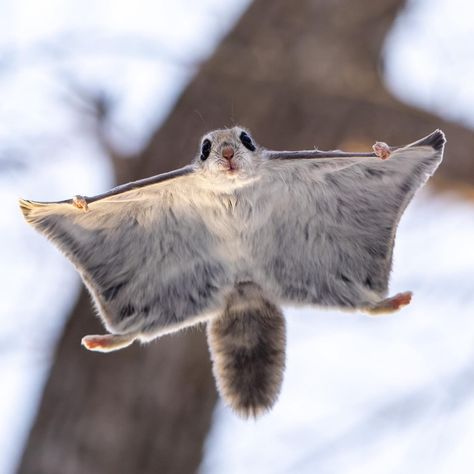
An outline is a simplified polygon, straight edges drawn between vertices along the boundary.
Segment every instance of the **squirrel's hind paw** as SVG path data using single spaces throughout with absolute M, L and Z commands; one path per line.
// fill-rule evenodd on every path
M 109 352 L 121 349 L 126 347 L 132 344 L 136 338 L 136 335 L 116 335 L 109 334 L 105 335 L 89 335 L 82 338 L 81 344 L 87 349 L 92 351 L 105 352 Z

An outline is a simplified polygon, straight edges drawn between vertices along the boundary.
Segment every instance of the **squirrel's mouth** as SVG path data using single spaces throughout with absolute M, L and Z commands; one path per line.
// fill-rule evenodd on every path
M 234 162 L 230 161 L 222 165 L 222 170 L 226 173 L 233 173 L 239 170 L 239 168 L 237 164 Z

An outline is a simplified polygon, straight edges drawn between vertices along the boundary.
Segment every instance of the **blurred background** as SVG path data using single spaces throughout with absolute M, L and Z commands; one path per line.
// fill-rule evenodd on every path
M 0 4 L 0 238 L 1 286 L 0 311 L 0 474 L 163 473 L 239 474 L 244 473 L 472 473 L 474 468 L 474 158 L 474 48 L 473 8 L 469 0 L 300 0 L 198 0 L 155 1 L 3 0 Z M 241 421 L 217 399 L 202 327 L 108 355 L 87 352 L 80 347 L 81 336 L 101 330 L 87 295 L 70 263 L 22 221 L 16 198 L 52 200 L 99 193 L 116 184 L 177 168 L 193 158 L 203 132 L 238 123 L 250 128 L 257 142 L 274 149 L 333 148 L 368 150 L 377 139 L 394 145 L 408 143 L 440 127 L 449 138 L 444 161 L 436 176 L 416 197 L 399 224 L 390 292 L 414 290 L 413 304 L 391 317 L 371 318 L 358 314 L 286 308 L 288 331 L 287 369 L 282 394 L 273 411 L 257 421 Z

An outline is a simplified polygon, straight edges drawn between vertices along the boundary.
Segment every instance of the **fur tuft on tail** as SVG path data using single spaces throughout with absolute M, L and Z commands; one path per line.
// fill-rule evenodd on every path
M 244 418 L 256 417 L 269 410 L 277 399 L 281 388 L 285 363 L 285 321 L 280 310 L 262 296 L 260 288 L 252 283 L 240 283 L 232 296 L 224 313 L 208 324 L 208 339 L 213 365 L 213 370 L 219 391 L 225 402 L 238 414 Z

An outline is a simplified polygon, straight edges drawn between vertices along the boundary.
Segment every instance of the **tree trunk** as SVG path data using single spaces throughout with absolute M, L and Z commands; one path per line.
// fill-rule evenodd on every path
M 274 149 L 323 148 L 369 149 L 376 139 L 399 145 L 418 138 L 438 127 L 445 129 L 449 142 L 447 158 L 438 175 L 450 180 L 474 183 L 474 163 L 464 151 L 474 147 L 474 135 L 464 128 L 399 102 L 386 90 L 379 75 L 381 50 L 384 38 L 403 0 L 309 0 L 294 2 L 283 0 L 256 0 L 184 92 L 164 125 L 153 136 L 131 172 L 121 172 L 121 179 L 139 178 L 179 166 L 191 159 L 197 151 L 199 136 L 210 129 L 239 123 L 250 128 L 259 143 Z M 88 297 L 83 291 L 62 337 L 20 468 L 20 473 L 70 474 L 81 473 L 193 473 L 198 468 L 216 396 L 210 370 L 209 358 L 202 331 L 192 331 L 162 339 L 145 347 L 132 347 L 114 354 L 96 354 L 83 351 L 78 344 L 82 336 L 99 330 Z

